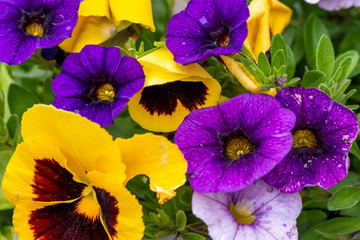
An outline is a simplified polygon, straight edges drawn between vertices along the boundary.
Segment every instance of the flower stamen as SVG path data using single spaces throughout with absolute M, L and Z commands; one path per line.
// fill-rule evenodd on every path
M 250 225 L 255 221 L 256 217 L 257 216 L 252 215 L 252 214 L 247 207 L 248 206 L 237 206 L 238 204 L 235 206 L 234 203 L 231 202 L 229 208 L 229 209 L 231 213 L 239 224 L 243 224 Z
M 34 36 L 37 36 L 42 38 L 43 36 L 44 38 L 44 33 L 43 24 L 40 23 L 36 21 L 31 22 L 30 24 L 26 25 L 25 30 L 28 33 Z
M 317 148 L 319 144 L 317 138 L 314 133 L 310 130 L 297 130 L 293 135 L 293 144 L 294 145 L 291 147 L 295 149 L 304 147 L 308 148 L 313 149 Z
M 113 102 L 115 95 L 114 89 L 112 85 L 110 83 L 106 83 L 101 85 L 100 86 L 96 91 L 96 97 L 97 101 L 104 101 Z
M 236 160 L 241 156 L 245 154 L 249 153 L 253 151 L 253 147 L 252 145 L 247 139 L 243 138 L 239 138 L 235 137 L 237 138 L 232 138 L 226 143 L 224 153 L 227 158 L 232 161 Z

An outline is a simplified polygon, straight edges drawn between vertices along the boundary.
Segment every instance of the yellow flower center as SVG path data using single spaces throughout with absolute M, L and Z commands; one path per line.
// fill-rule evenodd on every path
M 292 148 L 297 149 L 297 148 L 308 147 L 306 148 L 314 149 L 318 147 L 318 141 L 314 133 L 310 130 L 297 130 L 293 135 L 293 144 Z
M 35 21 L 33 22 L 29 23 L 31 24 L 26 25 L 25 30 L 28 33 L 34 36 L 36 36 L 43 37 L 44 35 L 43 30 L 43 26 L 42 24 Z
M 86 216 L 92 219 L 100 217 L 101 209 L 101 208 L 97 200 L 95 191 L 93 190 L 91 186 L 87 186 L 84 190 L 82 194 L 82 196 L 77 206 L 77 212 Z
M 257 216 L 252 215 L 252 213 L 250 212 L 248 204 L 237 206 L 234 205 L 234 203 L 230 203 L 229 209 L 232 214 L 237 222 L 240 224 L 243 224 L 250 225 L 255 221 L 256 217 Z
M 253 151 L 253 147 L 251 143 L 247 140 L 244 138 L 231 138 L 226 144 L 224 153 L 227 158 L 232 161 L 236 160 L 242 155 L 249 153 Z
M 230 40 L 229 35 L 225 35 L 223 36 L 216 41 L 216 43 L 219 47 L 223 47 L 227 46 Z
M 115 93 L 113 87 L 110 83 L 106 83 L 102 85 L 96 90 L 96 97 L 98 101 L 102 101 L 102 100 L 106 101 L 113 102 L 115 95 Z

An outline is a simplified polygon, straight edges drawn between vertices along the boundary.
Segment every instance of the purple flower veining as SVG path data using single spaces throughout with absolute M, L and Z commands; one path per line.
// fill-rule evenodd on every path
M 71 36 L 73 30 L 77 22 L 80 0 L 0 0 L 0 53 L 0 61 L 13 65 L 19 64 L 25 61 L 35 52 L 37 48 L 50 48 L 60 43 Z
M 228 192 L 240 190 L 248 186 L 253 182 L 266 174 L 285 157 L 291 148 L 292 142 L 291 131 L 295 122 L 295 115 L 290 110 L 284 109 L 275 98 L 267 95 L 246 93 L 217 106 L 196 110 L 190 113 L 179 127 L 175 135 L 175 142 L 179 147 L 188 163 L 188 173 L 194 173 L 189 180 L 193 188 L 199 192 L 215 192 L 219 191 Z
M 185 10 L 173 16 L 169 21 L 166 39 L 166 44 L 169 50 L 173 53 L 175 61 L 184 65 L 202 61 L 211 56 L 227 55 L 240 52 L 244 41 L 247 36 L 247 25 L 246 21 L 249 16 L 249 12 L 246 0 L 240 0 L 236 1 L 230 0 L 216 0 L 212 1 L 204 0 L 191 0 L 188 4 Z
M 355 114 L 349 109 L 333 101 L 328 95 L 321 91 L 316 89 L 292 88 L 287 88 L 279 91 L 276 97 L 283 107 L 287 108 L 295 113 L 297 118 L 295 126 L 293 130 L 293 146 L 289 153 L 269 174 L 264 177 L 264 181 L 285 193 L 292 193 L 303 189 L 304 187 L 317 185 L 323 188 L 329 188 L 338 182 L 346 176 L 349 165 L 348 154 L 352 144 L 356 137 L 358 132 L 358 123 Z
M 210 237 L 214 240 L 219 240 L 232 239 L 237 240 L 244 239 L 258 239 L 271 240 L 275 239 L 294 240 L 298 239 L 298 234 L 296 226 L 296 219 L 300 214 L 302 207 L 302 202 L 299 193 L 287 194 L 282 194 L 272 187 L 266 184 L 262 180 L 258 180 L 246 188 L 240 191 L 227 193 L 222 192 L 210 193 L 202 193 L 194 192 L 192 200 L 192 210 L 195 215 L 204 221 L 208 228 Z
M 80 53 L 71 53 L 65 60 L 62 67 L 62 72 L 52 81 L 52 88 L 55 94 L 54 106 L 69 111 L 73 111 L 103 126 L 107 126 L 112 124 L 114 119 L 125 107 L 130 98 L 143 87 L 145 79 L 144 73 L 140 64 L 137 60 L 131 57 L 122 56 L 120 49 L 115 47 L 107 48 L 99 46 L 87 45 L 82 49 Z

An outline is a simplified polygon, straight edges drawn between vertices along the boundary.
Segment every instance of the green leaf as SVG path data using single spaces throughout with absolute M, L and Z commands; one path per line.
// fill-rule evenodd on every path
M 52 90 L 51 84 L 52 82 L 52 78 L 47 78 L 45 81 L 44 85 L 43 98 L 45 104 L 52 104 L 54 100 L 55 95 L 53 91 Z
M 262 70 L 266 77 L 270 77 L 271 75 L 271 67 L 268 59 L 264 53 L 262 52 L 261 51 L 258 57 L 258 65 L 261 70 Z
M 13 147 L 16 147 L 17 139 L 19 135 L 20 131 L 20 124 L 19 117 L 16 115 L 11 115 L 8 120 L 6 124 L 9 132 L 10 138 L 12 139 L 12 143 Z
M 292 79 L 295 73 L 296 67 L 296 63 L 294 54 L 292 50 L 288 47 L 287 48 L 287 64 L 286 69 L 287 79 Z
M 284 51 L 281 49 L 277 51 L 272 58 L 272 67 L 274 72 L 274 69 L 279 69 L 283 66 L 287 67 L 286 66 L 286 60 L 285 51 Z
M 336 58 L 335 65 L 335 69 L 336 69 L 343 65 L 344 66 L 343 62 L 348 58 L 349 58 L 352 60 L 350 66 L 348 67 L 344 78 L 346 78 L 353 72 L 357 65 L 359 60 L 359 56 L 358 52 L 354 51 L 355 50 L 350 50 L 340 55 Z
M 272 41 L 271 47 L 271 51 L 272 61 L 273 63 L 273 58 L 278 51 L 281 50 L 283 51 L 285 58 L 285 64 L 287 61 L 287 46 L 285 41 L 281 34 L 276 34 Z
M 328 208 L 330 211 L 334 211 L 346 209 L 351 207 L 355 205 L 360 199 L 360 189 L 359 187 L 347 186 L 349 187 L 344 187 L 337 191 L 330 199 L 328 203 Z
M 360 159 L 360 150 L 358 144 L 355 142 L 354 141 L 350 150 L 350 154 L 351 153 L 357 157 L 359 161 Z
M 333 96 L 333 92 L 331 90 L 326 84 L 322 83 L 318 86 L 318 89 L 324 92 L 330 97 L 332 98 Z
M 198 234 L 192 233 L 185 233 L 187 234 L 183 234 L 183 240 L 206 240 L 206 238 Z
M 262 70 L 252 61 L 249 60 L 243 57 L 240 57 L 240 60 L 248 71 L 252 74 L 259 83 L 265 83 L 266 81 L 266 77 Z
M 325 78 L 325 82 L 328 82 L 332 76 L 332 74 L 334 70 L 335 59 L 335 55 L 332 43 L 330 38 L 326 35 L 322 35 L 322 36 L 318 44 L 317 50 L 316 53 L 316 66 L 317 70 L 319 70 L 325 73 L 326 77 Z
M 0 190 L 2 185 L 2 181 L 5 171 L 6 167 L 13 153 L 13 151 L 11 150 L 4 150 L 0 151 Z M 0 210 L 4 210 L 13 209 L 14 207 L 5 197 L 2 192 L 1 190 L 0 192 Z
M 341 97 L 344 93 L 351 83 L 351 80 L 349 79 L 347 79 L 343 81 L 338 87 L 334 96 L 333 97 L 333 98 L 335 101 Z
M 183 210 L 179 210 L 176 215 L 176 226 L 179 231 L 180 231 L 184 230 L 186 225 L 187 219 L 185 212 Z
M 314 14 L 312 14 L 308 19 L 305 25 L 304 38 L 306 58 L 307 62 L 309 65 L 311 69 L 316 69 L 316 50 L 320 39 L 323 34 L 328 35 L 329 35 L 329 33 L 326 27 L 322 21 Z
M 3 100 L 5 101 L 4 112 L 4 120 L 6 121 L 10 115 L 10 112 L 9 107 L 7 103 L 9 86 L 14 82 L 12 78 L 10 77 L 8 69 L 8 65 L 4 63 L 0 63 L 0 90 L 2 90 L 4 94 L 4 98 Z
M 301 85 L 305 88 L 315 88 L 319 86 L 323 81 L 325 78 L 325 74 L 321 71 L 315 70 L 311 70 L 306 72 L 305 73 L 303 76 Z
M 8 100 L 10 111 L 12 114 L 16 114 L 21 118 L 23 114 L 27 109 L 32 107 L 35 104 L 40 103 L 39 99 L 32 93 L 29 91 L 15 84 L 11 84 L 9 88 Z
M 13 240 L 17 239 L 13 226 L 9 225 L 2 225 L 0 228 L 0 240 Z
M 319 231 L 331 234 L 339 234 L 339 235 L 351 233 L 355 232 L 359 230 L 360 230 L 360 218 L 341 217 L 337 217 L 326 221 L 324 221 L 314 226 L 307 231 L 300 239 L 301 240 L 318 240 L 322 239 L 322 235 L 317 231 Z

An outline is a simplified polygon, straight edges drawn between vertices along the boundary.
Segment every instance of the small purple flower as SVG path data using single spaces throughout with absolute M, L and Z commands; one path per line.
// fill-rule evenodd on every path
M 249 16 L 249 11 L 246 0 L 216 0 L 212 1 L 206 0 L 191 0 L 188 4 L 185 10 L 173 16 L 169 21 L 166 42 L 168 49 L 173 53 L 175 61 L 184 65 L 202 61 L 211 56 L 227 55 L 240 52 L 244 41 L 247 36 L 247 25 L 246 21 Z
M 358 0 L 304 0 L 307 2 L 311 4 L 318 4 L 318 6 L 329 11 L 336 11 L 342 9 L 346 9 L 352 7 L 360 7 L 360 1 Z
M 219 191 L 228 192 L 240 190 L 248 186 L 253 182 L 266 174 L 285 157 L 291 148 L 292 142 L 291 131 L 295 122 L 295 115 L 289 110 L 283 108 L 275 98 L 270 95 L 245 93 L 217 106 L 196 110 L 190 113 L 179 127 L 175 135 L 175 142 L 179 147 L 188 163 L 187 173 L 194 173 L 189 180 L 193 188 L 199 192 L 215 192 Z
M 103 126 L 107 126 L 112 124 L 114 119 L 124 108 L 131 97 L 143 87 L 145 77 L 140 63 L 134 58 L 121 55 L 120 49 L 115 47 L 107 48 L 99 46 L 87 45 L 82 49 L 80 53 L 71 53 L 64 62 L 62 68 L 62 72 L 52 81 L 52 88 L 55 94 L 54 106 L 69 111 L 73 111 Z
M 37 48 L 50 48 L 60 43 L 71 36 L 73 30 L 77 22 L 80 0 L 0 0 L 0 53 L 0 62 L 4 62 L 13 65 L 19 64 L 25 61 L 35 52 Z
M 299 193 L 287 194 L 279 193 L 277 190 L 266 184 L 262 180 L 258 180 L 246 188 L 237 192 L 223 193 L 225 192 L 207 193 L 202 193 L 194 192 L 192 200 L 192 210 L 195 216 L 203 220 L 208 227 L 210 237 L 214 240 L 242 239 L 246 240 L 255 239 L 271 240 L 275 239 L 294 240 L 298 239 L 298 234 L 296 226 L 296 219 L 300 213 L 302 208 L 302 202 Z
M 286 88 L 278 92 L 276 99 L 280 102 L 282 106 L 289 109 L 295 113 L 297 118 L 295 126 L 293 130 L 293 144 L 292 149 L 279 165 L 276 166 L 268 175 L 264 177 L 264 181 L 285 193 L 292 193 L 303 189 L 304 187 L 317 185 L 323 188 L 329 188 L 338 182 L 346 176 L 349 163 L 348 156 L 351 146 L 357 135 L 358 131 L 358 123 L 355 114 L 349 109 L 337 103 L 321 91 L 316 89 L 292 88 Z

